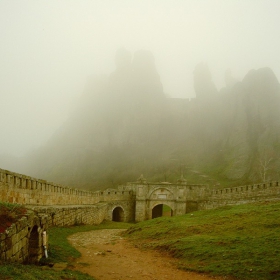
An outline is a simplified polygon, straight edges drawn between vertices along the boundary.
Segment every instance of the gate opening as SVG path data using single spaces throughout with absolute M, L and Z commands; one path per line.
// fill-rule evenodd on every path
M 152 210 L 152 219 L 155 218 L 165 216 L 173 216 L 173 211 L 168 205 L 162 204 L 158 204 L 160 205 L 156 205 Z
M 113 210 L 112 215 L 112 221 L 120 222 L 124 222 L 124 211 L 121 207 L 117 207 Z

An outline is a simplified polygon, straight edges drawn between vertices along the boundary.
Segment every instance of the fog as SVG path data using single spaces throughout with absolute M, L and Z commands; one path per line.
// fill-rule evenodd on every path
M 237 1 L 200 1 L 196 0 L 182 1 L 167 0 L 101 1 L 82 0 L 78 1 L 64 0 L 33 1 L 29 0 L 22 1 L 2 0 L 0 4 L 0 122 L 1 131 L 0 144 L 0 154 L 7 154 L 15 156 L 22 156 L 44 144 L 67 119 L 83 91 L 88 80 L 97 75 L 108 75 L 115 70 L 115 53 L 120 48 L 125 48 L 132 53 L 142 49 L 151 51 L 155 58 L 156 67 L 162 82 L 164 92 L 168 97 L 189 98 L 194 97 L 193 72 L 198 63 L 205 62 L 210 70 L 215 84 L 219 90 L 225 85 L 224 79 L 225 71 L 230 69 L 234 78 L 240 81 L 249 70 L 269 66 L 279 79 L 280 75 L 280 63 L 279 52 L 280 48 L 279 21 L 280 2 L 276 0 L 264 1 L 257 0 Z

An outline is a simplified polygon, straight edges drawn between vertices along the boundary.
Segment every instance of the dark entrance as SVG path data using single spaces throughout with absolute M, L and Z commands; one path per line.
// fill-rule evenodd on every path
M 124 211 L 121 207 L 117 207 L 113 210 L 112 217 L 112 221 L 121 222 L 125 221 L 124 220 Z
M 162 204 L 158 204 L 160 205 L 156 205 L 152 210 L 152 219 L 155 218 L 163 216 L 173 216 L 173 211 L 169 206 Z
M 38 261 L 39 259 L 40 252 L 39 239 L 38 226 L 34 226 L 31 231 L 30 233 L 29 242 L 29 248 L 28 253 L 29 251 L 28 258 L 28 262 L 33 263 Z

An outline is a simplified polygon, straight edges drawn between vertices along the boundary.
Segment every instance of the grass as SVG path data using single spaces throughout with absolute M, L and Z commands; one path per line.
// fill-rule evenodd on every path
M 207 273 L 214 275 L 232 276 L 241 279 L 263 279 L 267 280 L 272 279 L 280 279 L 280 264 L 279 260 L 280 252 L 280 202 L 276 203 L 260 203 L 230 207 L 224 207 L 219 209 L 195 212 L 181 216 L 176 216 L 171 218 L 163 217 L 139 223 L 129 228 L 126 235 L 143 248 L 148 248 L 157 249 L 166 252 L 177 258 L 181 269 L 192 271 Z
M 46 264 L 62 262 L 67 262 L 71 269 L 71 264 L 76 258 L 80 257 L 80 253 L 76 249 L 71 246 L 67 240 L 67 236 L 79 232 L 101 229 L 110 228 L 114 229 L 117 228 L 128 228 L 131 224 L 108 222 L 97 226 L 89 225 L 84 225 L 68 227 L 59 227 L 61 228 L 54 227 L 49 229 L 48 233 L 49 239 L 49 259 L 42 258 L 39 265 L 6 264 L 0 264 L 0 280 L 43 280 L 47 279 L 58 280 L 93 280 L 94 278 L 86 274 L 68 269 L 61 271 L 54 271 Z
M 10 264 L 8 265 L 0 265 L 0 280 L 46 280 L 44 279 L 61 280 L 63 279 L 68 280 L 92 280 L 95 279 L 86 274 L 76 271 L 72 271 L 67 269 L 63 271 L 55 271 L 51 269 L 45 269 L 45 268 L 33 265 Z

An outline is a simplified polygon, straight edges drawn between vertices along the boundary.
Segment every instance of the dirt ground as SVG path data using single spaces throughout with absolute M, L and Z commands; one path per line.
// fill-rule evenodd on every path
M 133 245 L 133 244 L 120 236 L 122 229 L 105 229 L 93 231 L 77 233 L 69 237 L 69 240 L 77 250 L 81 251 L 82 257 L 78 259 L 74 265 L 74 269 L 87 273 L 98 280 L 117 280 L 121 279 L 148 280 L 168 279 L 177 280 L 211 280 L 215 279 L 219 280 L 228 278 L 215 278 L 200 274 L 178 270 L 175 265 L 175 261 L 172 257 L 164 256 L 158 252 L 150 250 L 146 251 L 141 250 Z

